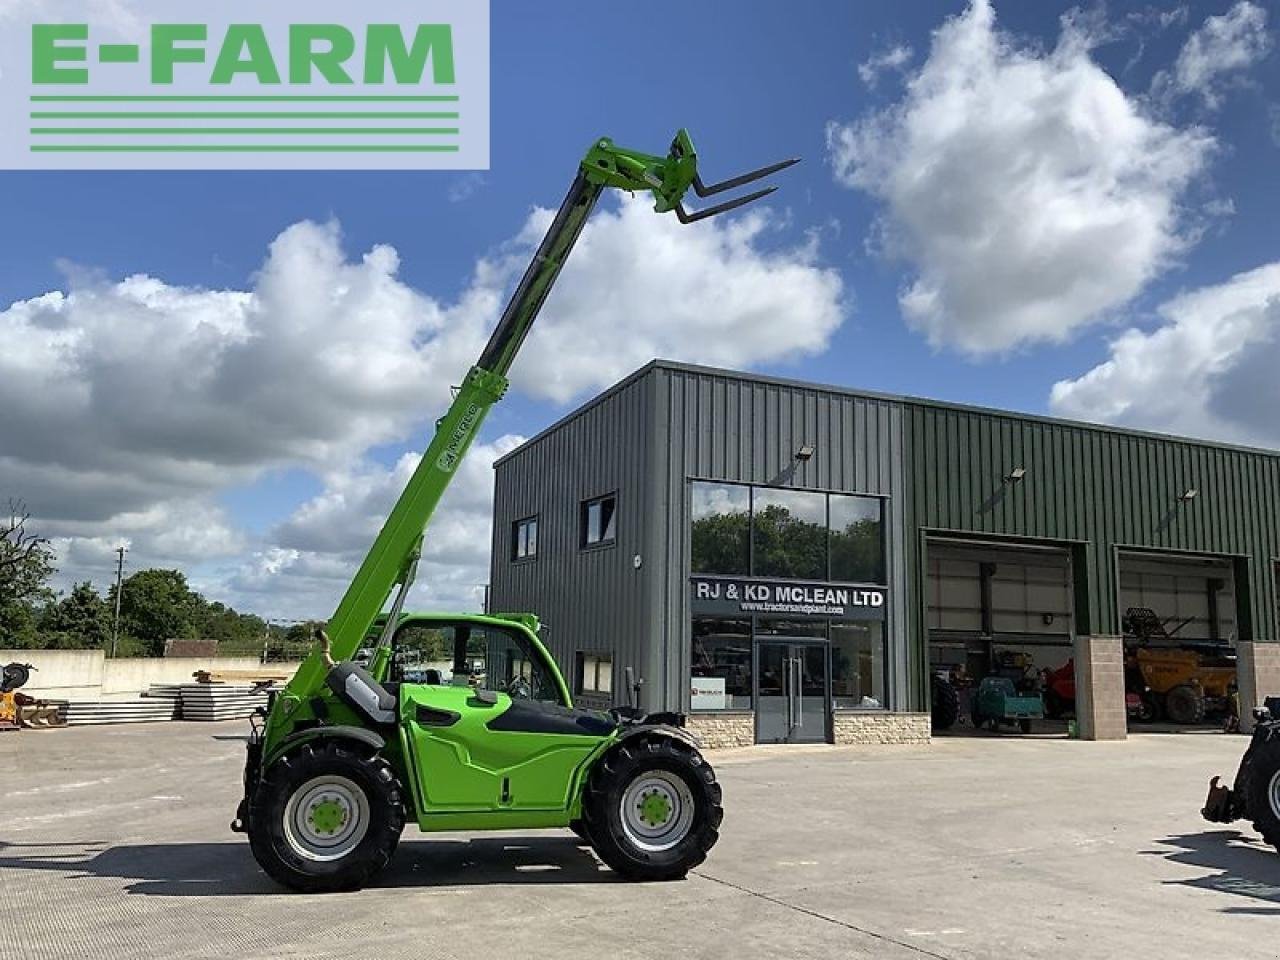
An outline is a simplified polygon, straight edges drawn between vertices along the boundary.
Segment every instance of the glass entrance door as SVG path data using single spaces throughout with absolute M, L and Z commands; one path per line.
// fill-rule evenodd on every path
M 828 725 L 828 677 L 826 644 L 802 639 L 780 639 L 771 637 L 757 644 L 758 657 L 756 711 L 757 743 L 774 743 L 826 742 Z

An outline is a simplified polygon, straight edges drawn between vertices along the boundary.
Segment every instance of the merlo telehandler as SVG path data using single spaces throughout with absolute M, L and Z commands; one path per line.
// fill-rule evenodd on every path
M 635 702 L 602 711 L 575 708 L 564 678 L 538 636 L 539 622 L 534 615 L 406 615 L 401 608 L 414 578 L 426 526 L 488 412 L 508 388 L 506 375 L 601 193 L 607 188 L 650 192 L 657 212 L 673 212 L 686 225 L 734 209 L 773 192 L 770 186 L 694 212 L 682 205 L 687 192 L 705 198 L 758 180 L 797 162 L 789 159 L 716 184 L 703 184 L 690 136 L 680 129 L 665 156 L 640 153 L 601 138 L 590 147 L 564 200 L 475 366 L 469 371 L 418 466 L 308 658 L 253 725 L 244 772 L 244 794 L 231 829 L 248 834 L 253 855 L 268 874 L 287 887 L 310 892 L 358 889 L 387 865 L 409 818 L 423 831 L 571 828 L 619 875 L 642 880 L 678 880 L 703 860 L 717 839 L 722 816 L 720 786 L 679 713 L 645 714 Z M 413 633 L 429 633 L 436 652 L 447 650 L 452 668 L 411 669 Z M 351 659 L 364 647 L 368 655 L 363 665 Z

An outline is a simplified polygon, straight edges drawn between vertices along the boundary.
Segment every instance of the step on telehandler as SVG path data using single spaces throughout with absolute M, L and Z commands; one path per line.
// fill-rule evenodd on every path
M 242 799 L 231 829 L 248 834 L 252 853 L 266 872 L 282 884 L 303 892 L 359 889 L 389 862 L 408 818 L 424 831 L 571 828 L 619 875 L 642 880 L 677 880 L 702 861 L 717 839 L 722 816 L 720 787 L 679 713 L 644 714 L 635 702 L 606 712 L 575 708 L 563 676 L 539 639 L 535 615 L 406 615 L 401 608 L 415 575 L 425 527 L 486 415 L 507 389 L 507 373 L 595 204 L 606 187 L 652 193 L 656 212 L 673 212 L 686 225 L 734 209 L 773 192 L 770 186 L 694 212 L 682 205 L 688 190 L 703 198 L 750 183 L 798 162 L 790 159 L 716 184 L 703 184 L 688 132 L 679 130 L 666 156 L 644 154 L 600 139 L 588 149 L 571 187 L 476 365 L 469 371 L 419 464 L 310 655 L 283 689 L 273 693 L 249 740 Z M 449 654 L 452 668 L 407 669 L 409 636 L 415 631 Z M 352 661 L 373 632 L 377 637 L 364 665 Z

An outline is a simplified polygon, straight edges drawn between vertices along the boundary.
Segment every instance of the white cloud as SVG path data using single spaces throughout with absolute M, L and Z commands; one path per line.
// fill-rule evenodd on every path
M 248 597 L 255 608 L 282 599 L 281 615 L 304 618 L 329 615 L 422 457 L 418 453 L 405 453 L 392 468 L 366 463 L 330 475 L 322 492 L 299 507 L 270 533 L 271 547 L 256 552 L 241 564 L 226 584 L 229 593 Z M 478 609 L 489 574 L 494 461 L 524 441 L 519 435 L 505 435 L 491 443 L 476 443 L 444 496 L 426 539 L 417 582 L 409 602 L 418 608 Z
M 1167 101 L 1179 95 L 1197 94 L 1208 108 L 1214 108 L 1221 104 L 1223 82 L 1230 74 L 1237 74 L 1263 59 L 1271 49 L 1271 38 L 1267 30 L 1267 13 L 1265 9 L 1246 0 L 1241 0 L 1224 14 L 1210 17 L 1187 39 L 1171 71 L 1160 71 L 1153 80 L 1153 93 Z
M 1091 58 L 1092 35 L 1084 18 L 1066 18 L 1056 47 L 1045 52 L 998 31 L 989 1 L 974 0 L 969 9 L 937 29 L 927 61 L 908 80 L 905 95 L 894 105 L 851 122 L 832 122 L 827 131 L 829 154 L 837 180 L 883 201 L 885 211 L 873 231 L 884 253 L 909 260 L 915 271 L 899 295 L 904 318 L 936 346 L 954 346 L 971 355 L 1003 352 L 1027 344 L 1063 341 L 1128 302 L 1190 242 L 1179 207 L 1184 190 L 1204 169 L 1216 143 L 1199 128 L 1179 129 L 1154 119 Z
M 598 210 L 586 227 L 514 371 L 514 383 L 524 391 L 563 403 L 586 390 L 604 387 L 657 356 L 740 368 L 821 353 L 845 316 L 844 283 L 836 270 L 819 266 L 815 242 L 769 251 L 765 246 L 781 226 L 767 209 L 684 227 L 672 216 L 656 216 L 645 198 L 623 198 L 616 210 Z M 522 268 L 553 215 L 542 209 L 529 218 L 512 258 Z
M 880 75 L 889 70 L 900 71 L 907 65 L 913 54 L 912 48 L 904 44 L 897 44 L 880 53 L 873 55 L 858 65 L 858 76 L 869 89 L 874 89 L 877 85 Z
M 395 442 L 438 417 L 449 401 L 449 389 L 474 361 L 552 214 L 536 208 L 518 236 L 478 263 L 464 291 L 450 303 L 413 289 L 399 279 L 397 251 L 378 245 L 356 260 L 346 256 L 337 224 L 298 223 L 281 233 L 247 288 L 218 290 L 176 286 L 145 273 L 112 282 L 85 270 L 74 271 L 69 289 L 43 293 L 0 310 L 0 403 L 8 424 L 0 461 L 0 491 L 25 499 L 44 529 L 59 539 L 67 579 L 109 573 L 111 553 L 123 538 L 131 542 L 133 564 L 210 564 L 254 552 L 280 565 L 294 549 L 293 570 L 331 570 L 324 558 L 344 555 L 342 544 L 321 542 L 312 517 L 323 515 L 324 502 L 313 502 L 278 530 L 281 542 L 255 540 L 216 508 L 218 494 L 253 482 L 270 470 L 301 469 L 327 477 L 326 496 L 343 505 L 380 481 L 365 468 L 334 471 L 333 464 L 359 464 L 370 447 Z M 519 392 L 562 402 L 603 387 L 655 356 L 745 366 L 821 350 L 844 315 L 843 290 L 838 274 L 817 264 L 816 241 L 779 249 L 777 223 L 766 211 L 683 228 L 632 200 L 601 208 L 585 232 L 512 376 Z M 488 499 L 441 512 L 432 538 L 457 544 L 474 530 L 475 514 Z M 362 545 L 372 538 L 369 518 L 333 516 L 335 531 L 344 521 Z M 448 582 L 441 553 L 435 582 Z
M 1054 384 L 1051 395 L 1052 410 L 1060 415 L 1226 441 L 1280 448 L 1280 384 L 1274 373 L 1280 366 L 1280 263 L 1272 263 L 1235 276 L 1224 283 L 1180 295 L 1158 308 L 1163 325 L 1149 332 L 1130 328 L 1110 343 L 1110 358 L 1079 377 Z

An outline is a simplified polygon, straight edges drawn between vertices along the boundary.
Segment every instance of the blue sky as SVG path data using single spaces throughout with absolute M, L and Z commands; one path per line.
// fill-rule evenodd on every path
M 953 319 L 945 306 L 924 319 L 903 309 L 902 293 L 930 269 L 963 285 L 954 273 L 990 262 L 950 249 L 934 249 L 921 222 L 952 209 L 942 198 L 971 174 L 960 166 L 926 195 L 889 182 L 885 166 L 932 165 L 892 111 L 911 111 L 908 82 L 930 62 L 934 31 L 967 10 L 964 3 L 700 2 L 683 4 L 671 30 L 623 5 L 495 0 L 492 7 L 492 169 L 484 173 L 0 173 L 0 305 L 29 300 L 88 274 L 107 284 L 141 272 L 171 287 L 251 290 L 273 240 L 298 221 L 341 224 L 341 248 L 353 261 L 378 244 L 396 248 L 401 283 L 441 303 L 452 303 L 471 286 L 476 264 L 521 233 L 533 208 L 557 205 L 582 150 L 602 133 L 637 148 L 662 151 L 676 125 L 691 129 L 708 179 L 797 154 L 805 163 L 778 176 L 771 223 L 752 243 L 761 257 L 810 245 L 799 261 L 839 276 L 842 323 L 803 357 L 753 356 L 751 367 L 786 376 L 1035 412 L 1055 412 L 1268 444 L 1280 441 L 1226 408 L 1214 385 L 1249 353 L 1248 343 L 1271 343 L 1269 320 L 1259 320 L 1230 356 L 1203 361 L 1204 416 L 1162 415 L 1139 393 L 1120 408 L 1094 399 L 1115 394 L 1103 371 L 1094 384 L 1050 401 L 1053 384 L 1083 377 L 1114 356 L 1112 342 L 1127 328 L 1148 336 L 1171 322 L 1159 309 L 1187 291 L 1204 291 L 1210 308 L 1232 276 L 1280 261 L 1275 224 L 1280 217 L 1280 56 L 1272 50 L 1275 16 L 1248 17 L 1232 1 L 1153 6 L 1115 2 L 1073 15 L 1088 51 L 1055 61 L 1066 5 L 997 3 L 995 35 L 1015 59 L 1050 62 L 1046 97 L 1069 96 L 1081 63 L 1095 65 L 1155 135 L 1183 134 L 1182 143 L 1167 142 L 1171 166 L 1144 174 L 1135 209 L 1162 210 L 1160 248 L 1093 304 L 1064 319 L 1048 314 L 1068 335 L 1044 335 L 1044 326 L 984 328 L 981 318 Z M 292 616 L 327 590 L 311 578 L 295 604 L 237 592 L 236 566 L 272 550 L 273 531 L 324 490 L 339 464 L 265 457 L 259 469 L 228 471 L 228 482 L 191 488 L 236 536 L 217 559 L 185 558 L 200 583 L 237 601 Z M 483 440 L 531 435 L 594 391 L 594 385 L 567 398 L 518 391 L 491 416 Z M 392 467 L 405 451 L 421 447 L 437 410 L 425 388 L 422 405 L 366 449 L 349 442 L 340 449 L 369 469 Z M 1215 36 L 1244 47 L 1242 63 L 1226 47 L 1209 51 L 1214 68 L 1178 72 L 1180 54 L 1210 17 L 1232 17 Z M 112 513 L 105 509 L 80 531 L 69 511 L 48 511 L 52 527 L 69 541 L 110 538 Z M 878 122 L 843 173 L 827 125 Z M 102 579 L 101 553 L 69 551 L 68 570 Z M 1162 364 L 1179 351 L 1143 341 L 1124 362 Z M 868 82 L 858 69 L 897 47 L 910 50 Z M 1135 163 L 1103 145 L 1079 163 Z M 16 491 L 41 515 L 34 471 L 31 489 Z M 1213 142 L 1198 153 L 1188 145 L 1196 132 Z M 180 549 L 154 550 L 154 557 L 184 559 Z M 680 359 L 685 350 L 667 338 L 664 352 Z M 946 152 L 951 164 L 962 162 L 966 147 Z M 1161 176 L 1179 181 L 1162 194 Z M 866 170 L 881 163 L 880 183 Z M 157 500 L 188 495 L 171 489 Z

